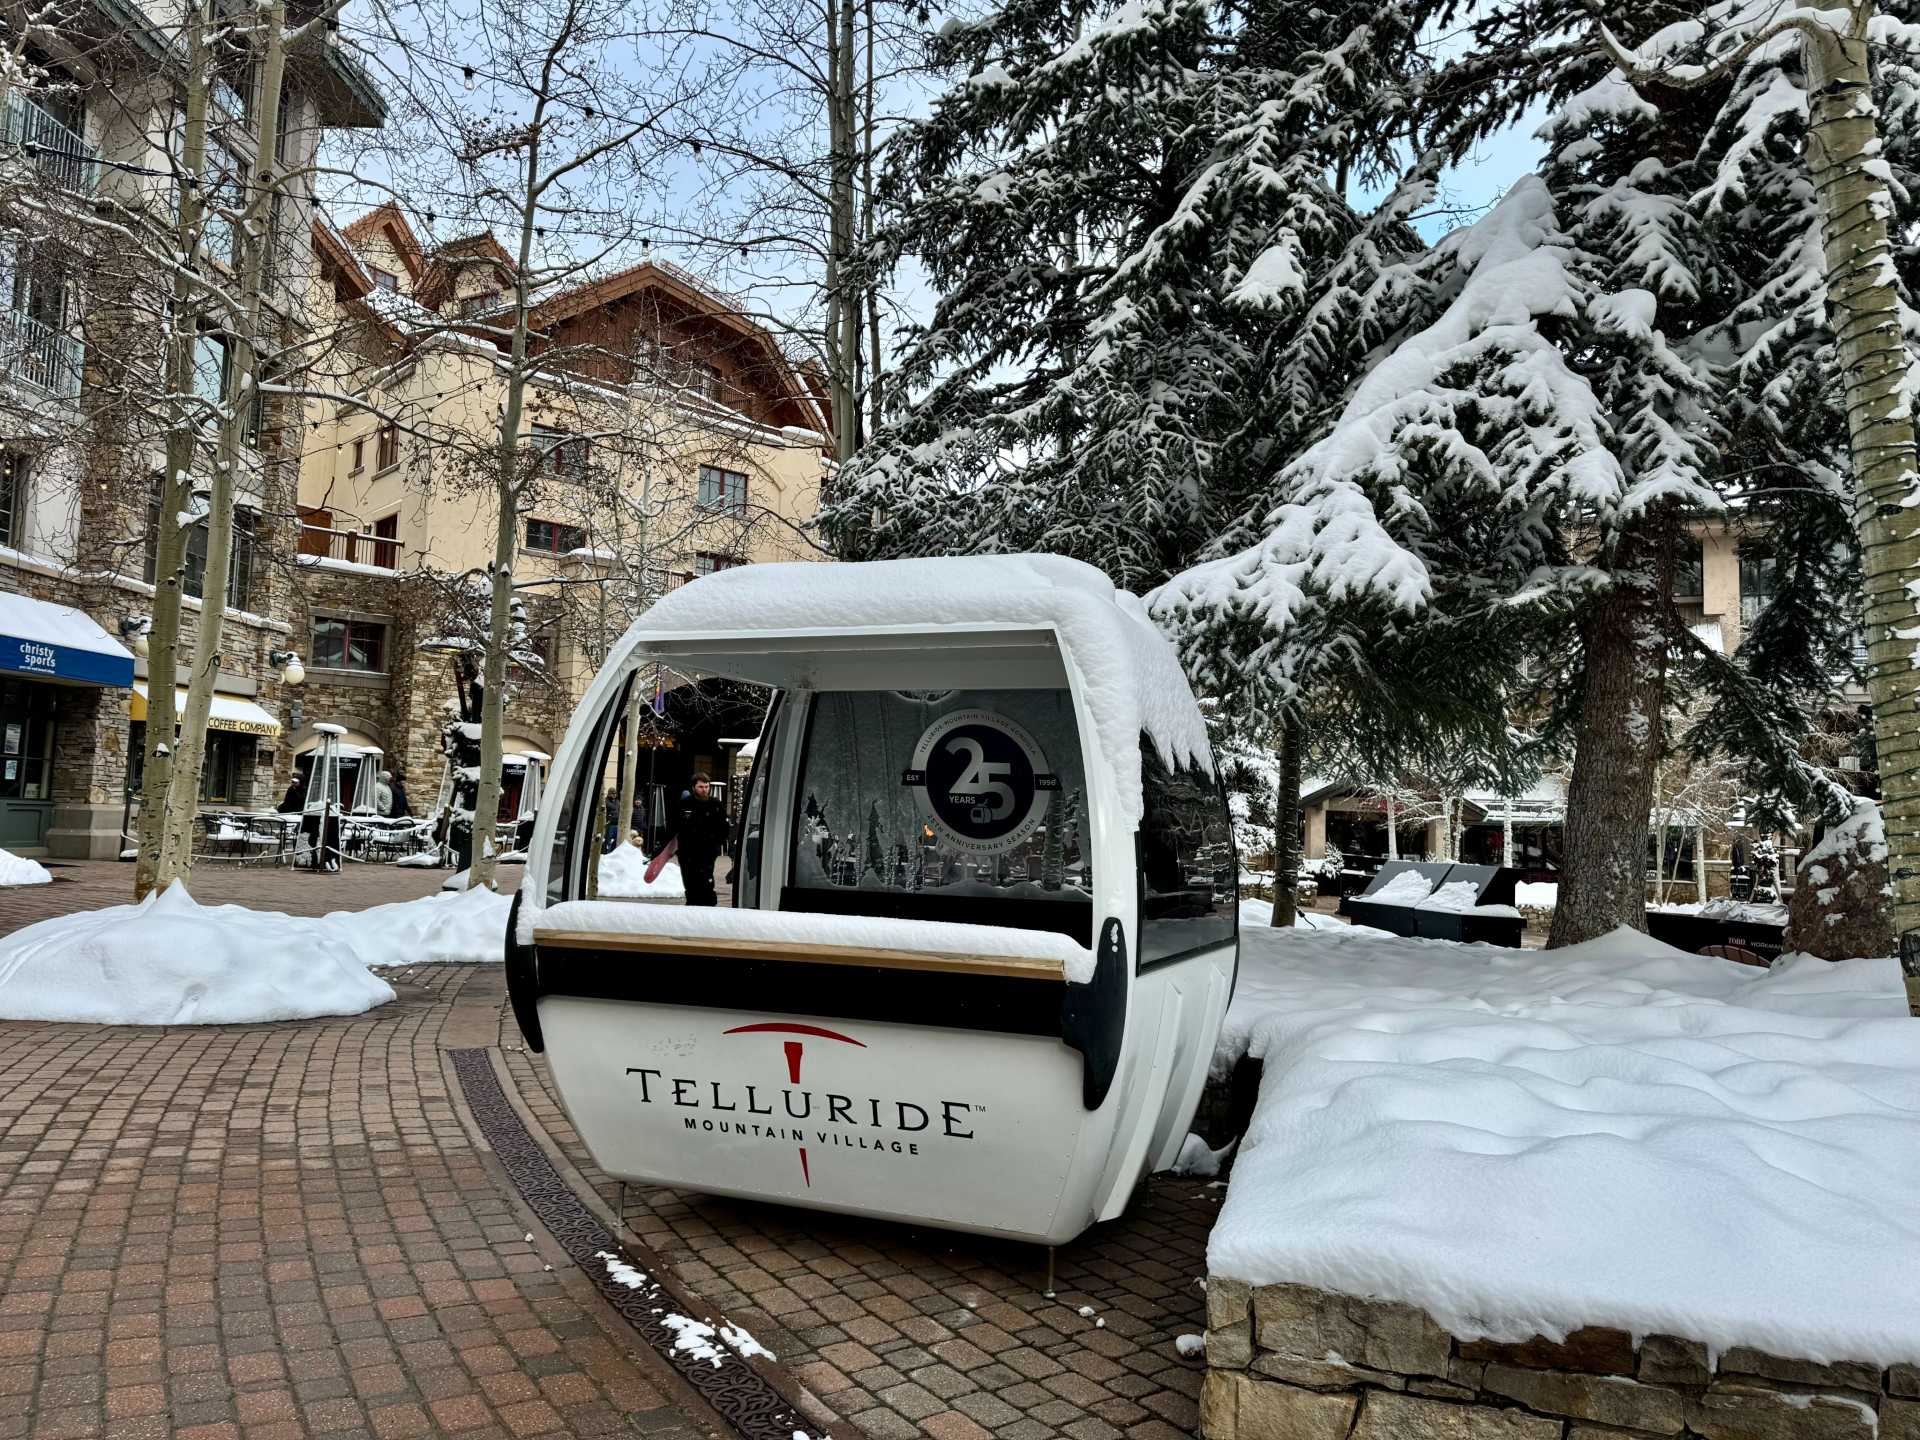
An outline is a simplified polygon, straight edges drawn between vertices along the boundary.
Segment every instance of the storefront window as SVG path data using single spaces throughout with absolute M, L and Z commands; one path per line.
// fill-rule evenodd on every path
M 46 801 L 51 799 L 51 764 L 54 727 L 53 698 L 46 686 L 11 681 L 0 683 L 0 799 L 20 801 Z
M 1232 941 L 1236 930 L 1236 876 L 1230 817 L 1217 779 L 1192 768 L 1172 770 L 1163 761 L 1148 735 L 1141 735 L 1143 812 L 1139 846 L 1142 875 L 1142 928 L 1139 962 L 1144 965 Z
M 1090 857 L 1084 828 L 1085 786 L 1080 741 L 1069 691 L 823 692 L 814 702 L 803 770 L 792 884 L 804 896 L 863 897 L 833 909 L 855 913 L 932 915 L 926 901 L 965 900 L 967 914 L 949 916 L 979 923 L 1051 923 L 1010 920 L 1008 906 L 1090 906 Z

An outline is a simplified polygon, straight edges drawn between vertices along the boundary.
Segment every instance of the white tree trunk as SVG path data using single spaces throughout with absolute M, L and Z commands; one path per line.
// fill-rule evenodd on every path
M 1386 795 L 1387 843 L 1387 860 L 1394 861 L 1399 860 L 1398 833 L 1398 808 L 1396 791 L 1390 788 Z
M 1807 159 L 1821 207 L 1829 305 L 1844 378 L 1855 482 L 1855 511 L 1863 562 L 1869 669 L 1897 933 L 1920 926 L 1920 632 L 1915 595 L 1907 588 L 1920 570 L 1920 531 L 1913 525 L 1914 503 L 1920 495 L 1913 416 L 1905 391 L 1913 363 L 1901 330 L 1887 221 L 1893 213 L 1875 109 L 1871 102 L 1867 26 L 1874 10 L 1870 0 L 1855 0 L 1845 37 L 1820 24 L 1804 29 L 1804 50 L 1813 107 Z
M 1706 866 L 1706 829 L 1703 823 L 1695 828 L 1695 852 L 1694 863 L 1696 898 L 1703 906 L 1708 898 Z

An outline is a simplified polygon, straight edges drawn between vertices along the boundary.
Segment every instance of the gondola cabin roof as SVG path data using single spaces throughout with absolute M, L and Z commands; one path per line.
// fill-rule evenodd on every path
M 1140 600 L 1088 565 L 1060 556 L 1027 554 L 845 563 L 772 563 L 734 567 L 695 579 L 652 606 L 624 637 L 614 659 L 661 658 L 678 666 L 783 689 L 920 689 L 1069 686 L 1085 698 L 1101 750 L 1112 759 L 1123 821 L 1136 824 L 1141 812 L 1139 738 L 1144 732 L 1168 763 L 1213 770 L 1204 722 L 1172 647 L 1154 626 Z

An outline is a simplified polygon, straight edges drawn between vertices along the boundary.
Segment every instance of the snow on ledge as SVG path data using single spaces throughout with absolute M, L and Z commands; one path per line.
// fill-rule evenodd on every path
M 766 941 L 853 948 L 868 948 L 1059 961 L 1073 983 L 1086 983 L 1094 976 L 1095 953 L 1061 934 L 1033 930 L 893 918 L 630 903 L 610 900 L 575 900 L 536 911 L 522 908 L 520 942 L 532 944 L 535 930 L 654 936 L 685 939 Z
M 1905 1278 L 1920 1271 L 1920 1232 L 1911 1207 L 1920 1187 L 1920 1025 L 1908 1017 L 1898 964 L 1888 958 L 1830 963 L 1790 954 L 1766 971 L 1677 951 L 1629 930 L 1560 951 L 1519 951 L 1335 931 L 1243 930 L 1241 975 L 1216 1057 L 1216 1069 L 1245 1053 L 1264 1060 L 1260 1097 L 1209 1245 L 1209 1272 L 1258 1284 L 1288 1282 L 1420 1305 L 1456 1336 L 1514 1341 L 1594 1324 L 1814 1359 L 1890 1363 L 1920 1356 L 1920 1316 Z

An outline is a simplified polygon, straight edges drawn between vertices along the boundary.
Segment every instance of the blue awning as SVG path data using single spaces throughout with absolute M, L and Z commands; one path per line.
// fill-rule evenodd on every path
M 134 656 L 87 614 L 77 609 L 16 593 L 0 592 L 0 671 L 46 680 L 127 688 L 133 683 Z

